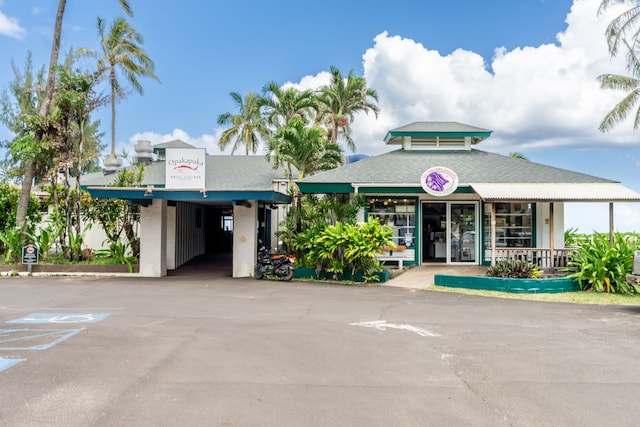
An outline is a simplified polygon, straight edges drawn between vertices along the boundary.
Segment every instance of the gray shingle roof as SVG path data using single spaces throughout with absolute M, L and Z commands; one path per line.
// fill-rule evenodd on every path
M 274 170 L 264 156 L 242 156 L 208 155 L 206 159 L 206 189 L 212 191 L 267 191 L 272 189 L 272 182 L 276 179 L 282 179 L 286 178 L 284 169 Z M 145 166 L 145 174 L 142 186 L 152 185 L 157 186 L 165 185 L 165 164 L 162 160 Z M 99 173 L 83 176 L 81 182 L 83 186 L 106 186 L 115 181 L 115 174 L 107 175 Z
M 464 186 L 473 183 L 594 183 L 617 182 L 610 180 L 493 153 L 473 149 L 471 150 L 406 150 L 396 150 L 335 169 L 307 177 L 300 182 L 329 184 L 338 183 L 398 184 L 415 184 L 419 186 L 422 173 L 431 167 L 442 166 L 450 168 L 458 175 L 459 185 Z

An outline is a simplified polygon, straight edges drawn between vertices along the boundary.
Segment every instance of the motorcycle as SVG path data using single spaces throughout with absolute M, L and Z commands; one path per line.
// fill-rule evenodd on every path
M 258 259 L 255 268 L 255 279 L 261 279 L 266 275 L 274 275 L 282 279 L 288 281 L 292 279 L 294 274 L 294 270 L 293 263 L 295 259 L 293 256 L 281 255 L 273 254 L 271 250 L 263 246 L 262 246 L 258 253 Z

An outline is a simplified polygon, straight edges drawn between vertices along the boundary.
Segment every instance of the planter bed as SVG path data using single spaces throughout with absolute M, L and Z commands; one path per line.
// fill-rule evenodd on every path
M 324 270 L 320 272 L 320 278 L 316 273 L 315 269 L 311 268 L 296 268 L 294 271 L 294 278 L 310 279 L 317 280 L 333 280 L 333 274 L 325 271 Z M 345 272 L 341 280 L 345 280 L 349 281 L 351 280 L 355 282 L 364 282 L 362 275 L 362 272 L 357 271 L 354 280 L 352 280 L 350 272 Z M 379 280 L 372 283 L 382 283 L 388 281 L 390 277 L 389 271 L 381 271 L 374 273 L 378 276 Z
M 563 277 L 556 277 L 529 279 L 507 278 L 480 276 L 467 276 L 441 275 L 435 274 L 434 279 L 435 285 L 448 287 L 518 293 L 550 293 L 571 292 L 580 291 L 580 286 L 573 278 Z
M 34 273 L 129 273 L 127 265 L 123 264 L 49 264 L 39 263 L 37 264 L 32 264 L 32 269 L 30 270 Z M 13 271 L 24 272 L 28 271 L 28 265 L 24 264 L 17 264 L 15 265 L 0 265 L 0 272 L 8 272 Z M 135 273 L 139 272 L 139 264 L 133 264 L 133 272 Z

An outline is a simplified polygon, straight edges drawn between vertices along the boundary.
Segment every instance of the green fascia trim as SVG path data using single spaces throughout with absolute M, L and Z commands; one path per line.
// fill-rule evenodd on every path
M 550 278 L 523 279 L 480 276 L 466 276 L 440 275 L 436 274 L 434 277 L 434 285 L 447 287 L 494 291 L 514 293 L 550 293 L 573 292 L 579 291 L 580 287 L 578 283 L 575 279 L 570 277 Z
M 92 188 L 87 191 L 95 198 L 102 198 L 132 200 L 147 200 L 160 199 L 186 201 L 220 201 L 243 200 L 257 200 L 278 203 L 291 203 L 291 198 L 287 195 L 273 191 L 195 191 L 191 190 L 183 191 L 178 190 L 166 191 L 151 191 L 149 192 L 145 189 L 125 189 L 103 188 Z
M 415 137 L 446 137 L 457 138 L 472 137 L 487 138 L 491 136 L 491 132 L 417 132 L 398 131 L 394 132 L 388 132 L 384 140 L 386 144 L 391 138 L 396 137 L 408 136 Z
M 400 194 L 424 194 L 425 192 L 419 184 L 417 187 L 359 187 L 358 193 L 365 194 L 387 194 L 391 193 Z M 456 194 L 467 194 L 474 193 L 473 189 L 469 187 L 459 187 L 453 192 Z
M 354 187 L 349 183 L 296 183 L 302 193 L 319 194 L 342 193 L 355 193 Z M 387 194 L 391 193 L 400 194 L 424 194 L 425 192 L 418 182 L 415 187 L 358 187 L 358 194 Z M 467 194 L 474 193 L 474 190 L 470 187 L 460 187 L 455 190 L 455 194 Z
M 348 183 L 309 183 L 297 182 L 296 184 L 302 193 L 320 194 L 337 193 L 353 193 L 354 191 L 353 187 Z

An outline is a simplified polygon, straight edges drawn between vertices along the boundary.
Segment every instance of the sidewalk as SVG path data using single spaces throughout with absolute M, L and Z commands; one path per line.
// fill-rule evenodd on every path
M 437 274 L 452 275 L 481 276 L 485 275 L 488 267 L 475 265 L 468 266 L 437 264 L 427 264 L 409 268 L 404 270 L 396 277 L 382 284 L 386 286 L 400 287 L 418 289 L 424 289 L 430 286 L 434 285 L 434 276 Z

